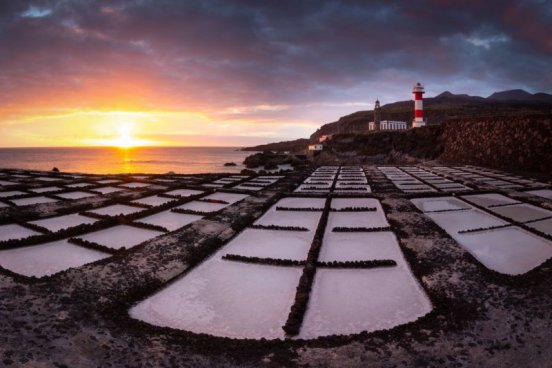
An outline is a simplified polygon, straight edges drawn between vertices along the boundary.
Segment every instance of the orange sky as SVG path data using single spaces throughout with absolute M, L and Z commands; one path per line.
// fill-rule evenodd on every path
M 35 91 L 29 96 L 21 96 L 17 103 L 0 109 L 0 146 L 7 147 L 36 146 L 118 146 L 122 145 L 203 146 L 228 146 L 245 145 L 274 140 L 288 135 L 289 123 L 281 124 L 275 118 L 248 117 L 252 111 L 277 111 L 288 107 L 276 106 L 231 106 L 215 111 L 192 101 L 185 103 L 156 92 L 156 87 L 134 75 L 103 83 L 96 81 L 92 85 L 100 84 L 101 88 L 92 87 L 73 92 Z M 317 126 L 317 121 L 298 121 L 293 124 L 293 135 L 308 136 Z
M 15 0 L 0 2 L 0 147 L 110 145 L 193 145 L 244 146 L 307 137 L 322 125 L 359 110 L 369 110 L 377 98 L 382 104 L 411 99 L 411 85 L 422 81 L 429 97 L 445 91 L 487 96 L 496 91 L 523 88 L 530 92 L 549 92 L 552 85 L 552 61 L 551 54 L 552 14 L 546 2 L 484 1 L 458 2 L 431 0 L 423 8 L 413 1 L 379 2 L 300 1 L 252 2 L 125 0 L 80 1 L 52 0 Z
M 28 90 L 15 90 L 10 103 L 0 108 L 0 147 L 94 146 L 147 145 L 176 146 L 243 146 L 308 136 L 320 125 L 320 118 L 311 115 L 337 107 L 332 104 L 323 103 L 311 106 L 317 110 L 304 110 L 310 106 L 260 104 L 252 105 L 230 104 L 226 101 L 209 102 L 199 98 L 193 87 L 186 91 L 186 85 L 175 94 L 174 86 L 165 86 L 161 80 L 156 80 L 146 72 L 141 74 L 129 72 L 117 67 L 112 67 L 109 74 L 113 78 L 79 76 L 79 87 L 75 89 L 65 83 L 61 86 L 42 84 Z M 287 118 L 284 113 L 299 110 L 304 112 Z M 349 109 L 348 104 L 336 106 L 342 109 Z

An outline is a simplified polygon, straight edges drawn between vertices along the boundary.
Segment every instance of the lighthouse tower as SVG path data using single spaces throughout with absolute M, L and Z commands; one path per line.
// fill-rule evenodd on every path
M 418 82 L 413 88 L 414 99 L 415 103 L 415 116 L 412 125 L 413 128 L 425 126 L 425 123 L 423 117 L 423 96 L 422 96 L 425 92 L 423 86 Z
M 381 126 L 381 109 L 379 100 L 377 100 L 375 101 L 374 112 L 374 130 L 380 130 Z

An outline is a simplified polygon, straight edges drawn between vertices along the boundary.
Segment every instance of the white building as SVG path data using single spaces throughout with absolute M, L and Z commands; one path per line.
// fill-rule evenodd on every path
M 317 144 L 313 145 L 309 145 L 308 148 L 309 151 L 322 151 L 323 147 L 324 146 L 320 144 Z
M 374 122 L 369 122 L 369 129 L 370 131 L 375 130 L 406 130 L 407 128 L 407 123 L 402 121 L 397 121 L 383 120 L 381 121 L 380 122 L 379 129 L 376 129 L 376 123 Z

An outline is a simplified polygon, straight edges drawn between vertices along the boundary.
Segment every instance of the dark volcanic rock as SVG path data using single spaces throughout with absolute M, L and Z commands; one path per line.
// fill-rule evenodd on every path
M 250 147 L 244 148 L 241 150 L 245 151 L 277 151 L 281 152 L 288 151 L 294 153 L 301 153 L 306 150 L 306 149 L 309 144 L 309 139 L 305 138 L 297 139 L 297 140 L 277 142 L 278 143 L 272 143 Z
M 247 157 L 243 162 L 248 169 L 255 168 L 264 167 L 265 170 L 270 170 L 277 169 L 278 165 L 289 164 L 296 165 L 300 164 L 305 161 L 293 155 L 279 154 L 274 153 L 269 151 L 264 151 L 266 152 L 256 153 Z
M 506 118 L 492 117 L 476 119 L 463 119 L 451 120 L 442 125 L 399 131 L 382 131 L 365 134 L 340 134 L 324 144 L 324 162 L 315 161 L 319 164 L 324 164 L 344 162 L 369 163 L 369 158 L 385 159 L 390 162 L 403 160 L 407 158 L 422 159 L 437 159 L 456 164 L 470 164 L 520 172 L 529 172 L 549 175 L 552 171 L 552 114 L 547 117 Z
M 484 119 L 451 121 L 445 124 L 443 140 L 445 142 L 444 149 L 441 159 L 450 162 L 479 165 L 519 171 L 529 171 L 543 173 L 552 173 L 552 130 L 551 117 L 548 118 L 504 119 L 488 118 Z

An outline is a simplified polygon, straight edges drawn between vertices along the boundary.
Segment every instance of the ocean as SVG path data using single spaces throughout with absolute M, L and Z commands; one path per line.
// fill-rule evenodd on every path
M 38 170 L 51 170 L 55 167 L 64 172 L 74 172 L 104 174 L 133 173 L 166 173 L 170 171 L 181 174 L 206 173 L 237 173 L 246 167 L 242 164 L 245 157 L 254 153 L 239 151 L 239 147 L 137 147 L 125 149 L 109 147 L 80 147 L 78 148 L 0 148 L 0 168 L 8 168 Z M 228 168 L 223 165 L 228 162 L 235 162 L 237 166 Z

